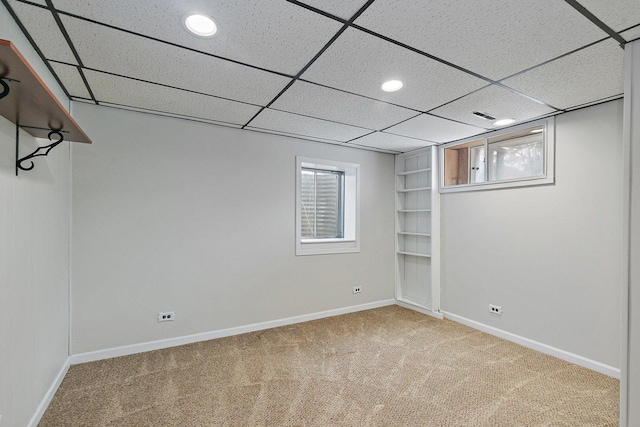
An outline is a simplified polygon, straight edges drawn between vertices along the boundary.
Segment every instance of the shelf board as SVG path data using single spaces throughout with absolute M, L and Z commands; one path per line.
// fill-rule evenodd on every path
M 408 232 L 397 232 L 397 234 L 402 235 L 418 236 L 425 237 L 431 237 L 431 234 L 427 233 Z
M 10 41 L 0 39 L 0 77 L 11 79 L 16 81 L 3 80 L 10 88 L 10 93 L 0 100 L 0 114 L 33 136 L 39 138 L 47 138 L 50 131 L 55 130 L 62 132 L 65 141 L 91 143 L 90 139 L 79 126 L 15 47 Z
M 397 210 L 397 212 L 401 213 L 405 213 L 422 212 L 431 212 L 431 209 L 399 209 L 401 210 Z
M 431 258 L 431 255 L 420 253 L 409 252 L 403 251 L 397 251 L 398 254 L 419 257 Z
M 427 169 L 422 169 L 409 171 L 401 172 L 397 173 L 398 176 L 405 176 L 419 173 L 431 171 L 431 168 L 425 168 Z
M 433 188 L 431 187 L 422 187 L 418 188 L 414 188 L 399 190 L 396 191 L 399 193 L 413 192 L 420 191 L 430 190 Z

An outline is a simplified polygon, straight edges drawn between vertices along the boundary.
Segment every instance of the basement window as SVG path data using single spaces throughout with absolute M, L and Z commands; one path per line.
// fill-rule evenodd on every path
M 546 184 L 554 183 L 554 124 L 553 117 L 545 120 L 493 132 L 480 137 L 476 137 L 461 141 L 442 145 L 439 149 L 442 168 L 440 186 L 440 193 L 493 189 Z
M 297 157 L 296 220 L 296 255 L 302 255 L 359 252 L 359 226 L 358 222 L 359 204 L 359 165 L 347 163 L 301 157 Z

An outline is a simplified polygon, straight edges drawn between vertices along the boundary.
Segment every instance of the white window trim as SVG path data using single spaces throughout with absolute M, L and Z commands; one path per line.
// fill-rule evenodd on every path
M 459 141 L 444 144 L 439 146 L 440 177 L 439 182 L 439 193 L 447 193 L 477 191 L 539 185 L 551 184 L 555 184 L 555 124 L 553 116 L 545 119 L 526 123 L 524 124 L 494 131 L 484 134 L 478 135 Z M 539 176 L 512 179 L 495 182 L 488 181 L 479 183 L 467 184 L 445 187 L 444 184 L 444 149 L 481 139 L 485 140 L 496 136 L 521 130 L 537 126 L 544 126 L 544 155 L 543 174 Z
M 296 255 L 307 255 L 328 254 L 360 252 L 360 164 L 341 162 L 330 160 L 296 156 Z M 339 171 L 344 172 L 344 238 L 317 239 L 301 239 L 302 221 L 301 196 L 301 171 L 303 167 L 307 168 Z

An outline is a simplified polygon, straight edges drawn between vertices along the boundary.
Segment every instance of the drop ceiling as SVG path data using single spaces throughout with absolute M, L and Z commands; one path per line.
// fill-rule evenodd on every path
M 398 153 L 469 137 L 495 129 L 494 124 L 473 114 L 476 110 L 498 118 L 512 118 L 520 123 L 623 97 L 624 43 L 640 38 L 640 7 L 637 0 L 541 0 L 510 2 L 491 0 L 421 1 L 411 0 L 88 0 L 2 0 L 72 100 L 189 119 L 233 127 L 382 152 Z M 192 11 L 213 16 L 220 30 L 213 38 L 197 38 L 186 31 L 181 21 Z M 395 93 L 382 92 L 380 85 L 391 78 L 401 80 L 405 86 Z

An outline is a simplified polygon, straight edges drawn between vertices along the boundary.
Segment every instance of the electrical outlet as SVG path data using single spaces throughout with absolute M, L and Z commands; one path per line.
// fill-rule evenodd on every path
M 170 311 L 172 312 L 162 312 L 157 315 L 158 322 L 173 321 L 175 320 L 175 311 Z
M 491 313 L 499 315 L 502 315 L 503 311 L 502 312 L 502 307 L 490 304 L 489 307 Z
M 353 294 L 361 293 L 362 290 L 360 286 L 355 286 L 357 287 L 353 287 Z

